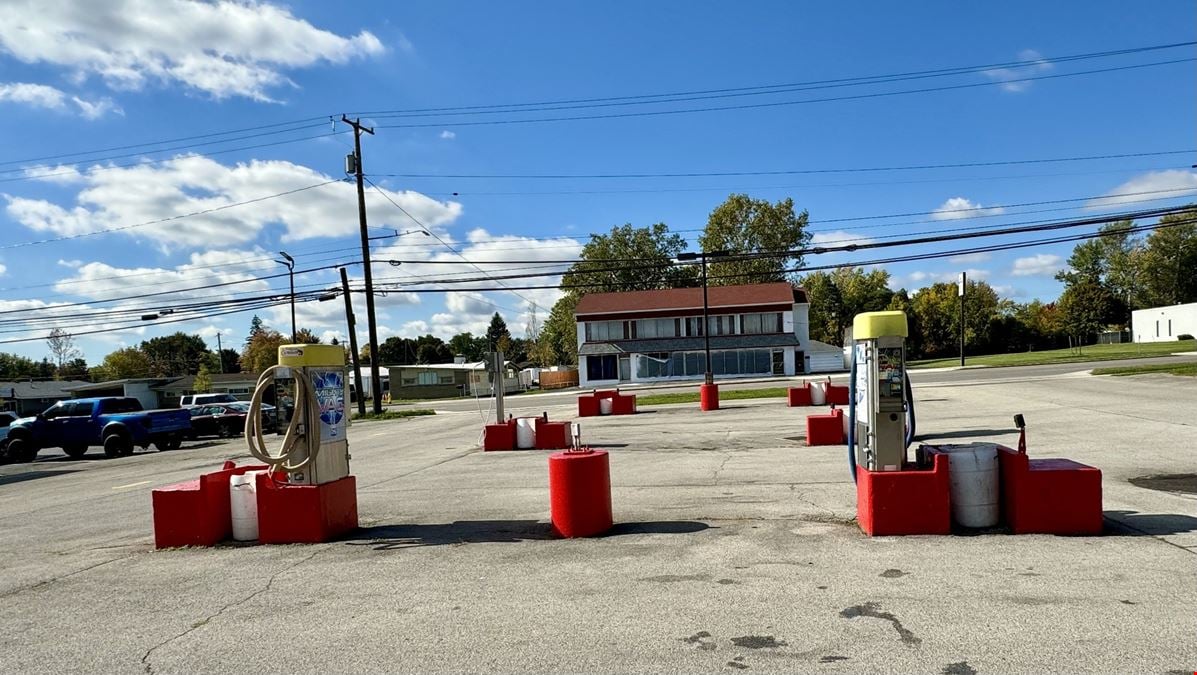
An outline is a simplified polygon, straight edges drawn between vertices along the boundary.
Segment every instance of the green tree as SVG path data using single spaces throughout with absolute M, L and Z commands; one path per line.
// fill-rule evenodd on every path
M 245 342 L 247 345 L 259 334 L 266 329 L 265 325 L 260 317 L 255 314 L 252 318 L 248 335 Z
M 663 222 L 647 227 L 636 228 L 629 224 L 613 227 L 609 233 L 600 235 L 593 234 L 580 253 L 580 262 L 573 264 L 563 277 L 562 288 L 567 292 L 588 293 L 662 289 L 688 286 L 696 284 L 697 272 L 693 267 L 678 267 L 672 260 L 687 248 L 685 239 L 678 234 L 671 232 Z
M 1112 309 L 1115 305 L 1115 299 L 1109 289 L 1097 280 L 1086 278 L 1068 285 L 1060 298 L 1059 303 L 1064 329 L 1074 344 L 1078 346 L 1086 344 L 1107 325 Z
M 489 349 L 494 350 L 501 349 L 501 342 L 510 343 L 511 336 L 505 321 L 499 313 L 495 312 L 493 315 L 487 330 L 486 337 Z
M 151 365 L 148 355 L 138 347 L 126 347 L 112 352 L 105 356 L 102 363 L 98 368 L 105 379 L 117 379 L 150 377 Z
M 206 365 L 202 365 L 199 369 L 194 379 L 192 388 L 197 393 L 207 393 L 211 391 L 212 383 L 210 373 Z
M 812 339 L 836 345 L 842 345 L 845 330 L 859 313 L 885 310 L 888 306 L 893 293 L 888 287 L 890 274 L 881 268 L 868 271 L 858 267 L 844 267 L 828 272 L 813 272 L 802 279 L 802 286 L 806 290 L 810 304 L 810 334 Z
M 893 293 L 885 309 L 892 311 L 903 311 L 907 317 L 908 334 L 906 344 L 908 355 L 913 358 L 921 357 L 924 353 L 922 330 L 916 314 L 913 310 L 913 303 L 907 291 L 903 288 Z
M 461 356 L 465 358 L 467 362 L 475 362 L 481 360 L 486 349 L 485 338 L 473 336 L 471 332 L 464 332 L 453 336 L 449 342 L 449 346 L 454 356 Z
M 306 328 L 299 328 L 295 334 L 295 344 L 322 344 L 322 339 L 310 329 Z
M 27 357 L 9 353 L 0 353 L 0 380 L 14 380 L 22 378 L 33 377 L 38 368 L 38 363 Z
M 206 344 L 200 336 L 177 332 L 168 336 L 156 337 L 141 343 L 140 348 L 149 358 L 150 366 L 150 376 L 157 377 L 178 376 L 195 374 L 208 352 Z
M 1166 226 L 1154 231 L 1148 236 L 1141 254 L 1141 263 L 1138 274 L 1142 284 L 1143 300 L 1141 307 L 1159 306 L 1193 302 L 1197 301 L 1197 210 L 1162 217 L 1159 223 Z
M 918 322 L 925 356 L 941 356 L 959 352 L 960 310 L 957 284 L 952 283 L 937 283 L 919 290 L 911 300 L 911 308 Z M 966 292 L 965 315 L 965 343 L 967 352 L 975 353 L 979 350 L 991 348 L 992 344 L 989 329 L 994 318 L 998 316 L 998 298 L 996 293 L 986 282 L 969 280 Z
M 718 262 L 712 262 L 708 269 L 709 283 L 713 285 L 730 285 L 788 280 L 787 268 L 801 266 L 803 259 L 802 255 L 785 253 L 805 246 L 811 237 L 806 230 L 808 215 L 805 210 L 795 215 L 793 200 L 788 198 L 775 203 L 751 198 L 745 194 L 732 194 L 709 214 L 708 222 L 699 240 L 700 249 L 707 252 L 728 251 L 734 254 L 773 253 L 777 256 Z
M 228 348 L 223 348 L 220 353 L 220 358 L 222 367 L 220 372 L 229 373 L 237 373 L 241 371 L 240 362 L 240 355 L 236 350 Z
M 53 328 L 46 341 L 57 369 L 61 371 L 68 362 L 82 356 L 81 351 L 76 348 L 73 336 L 68 332 L 59 328 Z
M 541 332 L 542 365 L 578 365 L 577 342 L 577 328 L 575 312 L 580 295 L 566 292 L 553 306 Z
M 278 348 L 282 345 L 290 342 L 289 336 L 285 337 L 277 331 L 267 327 L 263 327 L 252 336 L 242 352 L 240 359 L 240 363 L 244 372 L 259 373 L 267 368 L 278 364 Z

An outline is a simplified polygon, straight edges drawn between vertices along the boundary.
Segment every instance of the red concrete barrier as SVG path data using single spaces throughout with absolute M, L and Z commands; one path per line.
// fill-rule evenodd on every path
M 1053 458 L 1029 459 L 1025 453 L 999 446 L 999 460 L 1001 476 L 1002 503 L 1005 521 L 1013 534 L 1100 535 L 1103 530 L 1101 482 L 1102 478 L 1100 469 L 1070 460 Z
M 849 387 L 846 385 L 837 385 L 827 384 L 825 388 L 826 390 L 826 403 L 829 405 L 836 405 L 847 406 L 849 403 Z
M 516 441 L 515 438 L 515 429 L 514 420 L 486 425 L 484 429 L 483 444 L 484 451 L 495 451 L 514 450 Z
M 540 449 L 564 449 L 569 448 L 572 442 L 571 431 L 571 423 L 567 421 L 552 422 L 546 421 L 541 421 L 536 424 L 535 435 L 535 448 Z
M 803 387 L 789 387 L 787 393 L 787 402 L 789 407 L 799 407 L 812 405 L 811 400 L 810 387 L 810 383 L 804 383 Z
M 597 396 L 586 394 L 578 396 L 578 417 L 600 416 L 600 400 Z
M 845 443 L 843 428 L 843 413 L 841 409 L 832 409 L 829 413 L 808 415 L 806 421 L 806 440 L 808 446 L 840 445 Z
M 700 409 L 704 411 L 718 410 L 719 406 L 719 392 L 717 384 L 704 384 L 700 385 Z
M 636 395 L 618 394 L 612 398 L 612 415 L 636 414 Z
M 256 479 L 259 531 L 259 542 L 265 544 L 317 543 L 329 541 L 358 528 L 358 518 L 355 476 L 348 476 L 331 482 L 318 485 L 295 485 L 276 481 L 266 474 L 259 474 Z
M 550 516 L 554 533 L 566 538 L 595 536 L 607 531 L 613 526 L 608 452 L 600 450 L 588 450 L 580 452 L 564 452 L 551 455 L 549 461 Z
M 221 470 L 201 475 L 198 479 L 166 486 L 151 491 L 155 545 L 156 549 L 186 546 L 212 546 L 230 537 L 232 528 L 229 483 L 229 477 L 251 471 L 268 469 L 263 465 L 253 465 L 238 467 L 231 461 L 226 461 Z
M 951 520 L 949 474 L 949 456 L 936 452 L 933 456 L 933 466 L 931 470 L 907 469 L 900 471 L 871 471 L 857 466 L 857 519 L 862 531 L 871 536 L 933 534 L 951 534 Z

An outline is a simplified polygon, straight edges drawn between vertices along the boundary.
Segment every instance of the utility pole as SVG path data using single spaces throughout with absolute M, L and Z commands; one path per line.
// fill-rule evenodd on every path
M 219 371 L 222 375 L 224 373 L 223 358 L 223 351 L 221 341 L 221 335 L 218 330 L 216 336 L 218 343 L 218 354 Z
M 356 322 L 353 310 L 347 274 L 345 267 L 339 268 L 345 305 L 351 354 L 351 363 L 353 368 L 356 387 L 358 414 L 364 416 L 366 411 L 361 369 L 356 336 Z
M 374 129 L 361 125 L 360 119 L 351 120 L 343 114 L 341 121 L 353 127 L 354 131 L 354 159 L 352 168 L 356 178 L 361 242 L 365 289 L 370 353 L 370 371 L 371 375 L 372 409 L 375 414 L 382 414 L 381 381 L 379 370 L 379 353 L 369 245 L 369 236 L 367 228 L 367 218 L 364 193 L 364 181 L 360 138 L 363 132 L 374 135 Z
M 295 305 L 294 271 L 295 263 L 294 258 L 284 251 L 280 251 L 280 254 L 286 261 L 276 261 L 287 267 L 289 272 L 290 292 L 290 307 L 292 335 L 292 344 L 297 343 L 297 335 Z
M 965 367 L 965 309 L 966 287 L 966 272 L 961 272 L 959 277 L 958 288 L 958 294 L 960 299 L 959 322 L 960 326 L 959 333 L 960 355 L 960 363 L 961 367 Z
M 731 254 L 728 250 L 708 252 L 678 254 L 678 261 L 701 259 L 701 274 L 703 297 L 703 329 L 705 352 L 705 369 L 704 384 L 713 385 L 713 374 L 711 365 L 709 311 L 708 294 L 707 257 L 725 257 Z

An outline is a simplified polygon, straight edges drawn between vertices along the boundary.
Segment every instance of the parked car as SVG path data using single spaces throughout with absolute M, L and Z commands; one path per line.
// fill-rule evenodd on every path
M 248 403 L 241 402 L 194 406 L 187 409 L 191 416 L 191 431 L 189 437 L 216 436 L 222 438 L 227 438 L 243 434 L 250 407 Z M 262 431 L 268 433 L 276 431 L 278 427 L 276 407 L 266 404 L 262 404 L 261 414 L 262 418 Z
M 204 405 L 226 403 L 233 403 L 238 402 L 238 399 L 232 395 L 227 393 L 211 393 L 207 394 L 197 394 L 180 396 L 180 407 L 187 408 Z
M 0 411 L 0 462 L 7 461 L 7 453 L 8 433 L 10 425 L 18 419 L 18 415 L 10 411 Z
M 106 397 L 61 401 L 37 416 L 18 419 L 8 429 L 8 457 L 14 462 L 31 462 L 42 448 L 61 448 L 71 458 L 80 458 L 92 446 L 101 446 L 109 458 L 132 454 L 135 447 L 147 448 L 152 443 L 158 450 L 170 450 L 178 448 L 190 427 L 190 417 L 186 410 L 171 409 L 144 411 L 137 398 Z

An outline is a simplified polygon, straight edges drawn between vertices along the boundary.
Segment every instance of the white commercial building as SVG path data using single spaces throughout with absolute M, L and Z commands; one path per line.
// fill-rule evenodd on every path
M 1136 310 L 1132 312 L 1132 331 L 1134 342 L 1154 342 L 1177 341 L 1181 335 L 1197 336 L 1197 303 L 1190 303 Z
M 579 360 L 579 384 L 582 388 L 632 382 L 702 378 L 706 370 L 702 288 L 675 289 L 589 294 L 580 298 L 576 310 L 577 337 Z M 716 378 L 776 376 L 843 370 L 841 348 L 809 339 L 808 301 L 804 290 L 783 282 L 775 283 L 711 287 L 708 293 L 711 369 Z

